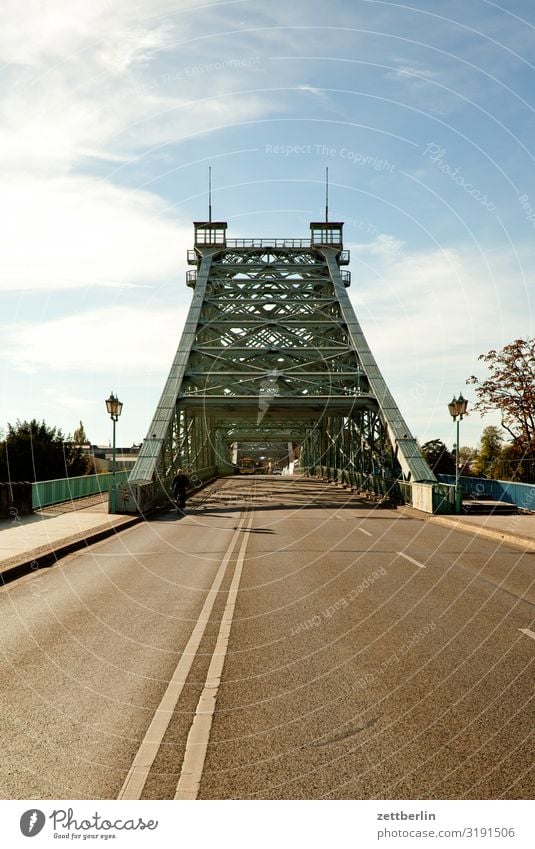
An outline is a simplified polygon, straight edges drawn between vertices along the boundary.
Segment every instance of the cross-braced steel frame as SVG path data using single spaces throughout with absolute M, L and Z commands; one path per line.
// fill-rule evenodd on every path
M 342 244 L 342 223 L 312 223 L 310 240 L 274 239 L 227 240 L 225 222 L 195 223 L 195 246 L 187 258 L 196 269 L 187 273 L 187 284 L 195 290 L 183 334 L 157 409 L 123 495 L 122 509 L 129 512 L 150 507 L 163 498 L 178 466 L 188 470 L 194 481 L 232 473 L 230 445 L 236 442 L 284 442 L 301 444 L 300 465 L 305 472 L 341 479 L 353 475 L 365 482 L 374 478 L 434 481 L 434 477 L 400 413 L 372 355 L 348 297 L 350 273 L 342 268 L 350 259 Z

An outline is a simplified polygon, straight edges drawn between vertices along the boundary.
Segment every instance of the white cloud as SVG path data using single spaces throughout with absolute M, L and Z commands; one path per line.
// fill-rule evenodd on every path
M 241 97 L 223 93 L 229 69 L 207 85 L 203 74 L 184 80 L 171 93 L 161 74 L 151 79 L 147 70 L 158 53 L 187 38 L 195 7 L 185 0 L 152 0 L 149 14 L 145 5 L 127 0 L 96 0 L 92 2 L 52 0 L 45 6 L 38 0 L 22 4 L 8 0 L 4 24 L 0 31 L 0 58 L 13 64 L 7 72 L 10 84 L 0 96 L 0 216 L 5 225 L 0 232 L 2 259 L 0 291 L 150 283 L 176 274 L 190 240 L 190 227 L 183 231 L 159 198 L 144 191 L 119 187 L 104 179 L 76 175 L 77 168 L 91 158 L 121 163 L 156 152 L 159 147 L 190 136 L 258 118 L 270 107 L 255 95 Z M 195 101 L 195 92 L 208 93 L 212 96 Z
M 11 175 L 15 173 L 46 175 L 50 176 L 67 174 L 88 149 L 102 150 L 113 144 L 123 128 L 147 112 L 147 99 L 136 95 L 132 80 L 87 79 L 86 74 L 70 73 L 66 67 L 44 73 L 30 82 L 23 81 L 31 75 L 22 71 L 17 84 L 2 98 L 2 132 L 0 138 L 0 164 L 3 171 Z
M 65 177 L 54 180 L 33 179 L 5 181 L 0 188 L 0 215 L 4 223 L 0 233 L 0 250 L 3 258 L 0 276 L 0 290 L 36 289 L 40 290 L 123 285 L 140 285 L 162 280 L 176 274 L 183 263 L 185 251 L 191 240 L 190 227 L 182 227 L 166 210 L 166 204 L 155 196 L 138 190 L 116 187 L 105 181 L 82 177 Z
M 129 0 L 92 0 L 91 4 L 83 0 L 47 0 L 46 5 L 40 0 L 25 0 L 24 4 L 16 0 L 4 0 L 0 41 L 0 57 L 2 61 L 19 65 L 38 67 L 57 57 L 64 61 L 76 57 L 79 52 L 91 49 L 90 54 L 83 57 L 86 62 L 99 64 L 110 69 L 122 70 L 134 61 L 144 56 L 146 51 L 162 45 L 166 32 L 166 15 L 192 5 L 184 0 L 151 0 L 149 14 L 146 4 Z
M 99 373 L 120 374 L 124 377 L 154 373 L 165 374 L 174 356 L 186 315 L 186 308 L 161 308 L 108 306 L 84 312 L 83 317 L 72 315 L 41 322 L 21 322 L 6 328 L 2 334 L 2 357 L 18 370 L 32 373 L 55 372 L 76 372 L 82 376 Z
M 62 0 L 51 0 L 44 5 L 40 0 L 29 0 L 22 4 L 14 0 L 7 0 L 0 32 L 0 58 L 13 66 L 7 72 L 8 81 L 2 101 L 2 132 L 0 144 L 0 161 L 4 169 L 24 171 L 39 169 L 50 175 L 50 167 L 65 171 L 74 162 L 82 146 L 100 149 L 130 121 L 146 113 L 146 98 L 133 96 L 136 68 L 146 63 L 153 52 L 165 46 L 168 29 L 163 18 L 144 22 L 139 7 L 124 0 L 95 0 L 91 3 L 75 0 L 66 5 Z M 168 0 L 153 0 L 154 16 L 170 7 Z
M 185 0 L 152 0 L 149 15 L 144 4 L 118 0 L 95 0 L 91 3 L 73 0 L 67 5 L 61 0 L 52 0 L 44 7 L 40 0 L 30 0 L 23 4 L 9 0 L 0 32 L 0 58 L 12 66 L 4 70 L 4 92 L 1 98 L 0 168 L 10 173 L 66 174 L 85 156 L 121 161 L 149 147 L 182 139 L 187 136 L 254 119 L 276 108 L 268 99 L 253 94 L 233 96 L 231 83 L 239 74 L 239 64 L 210 72 L 214 62 L 203 65 L 203 58 L 210 58 L 211 44 L 195 43 L 195 6 Z M 187 65 L 189 56 L 195 61 L 198 74 L 164 73 L 161 63 L 169 54 L 175 63 L 177 54 Z M 169 81 L 176 74 L 179 78 L 173 87 Z
M 125 124 L 120 136 L 113 140 L 113 150 L 137 151 L 142 147 L 149 156 L 160 146 L 211 132 L 216 132 L 224 128 L 236 126 L 263 118 L 277 107 L 266 98 L 249 93 L 238 93 L 226 92 L 219 94 L 212 93 L 207 97 L 204 92 L 198 97 L 193 91 L 189 98 L 179 97 L 173 98 L 155 94 L 145 104 L 145 114 L 137 120 Z
M 429 79 L 434 78 L 438 75 L 432 70 L 413 66 L 401 65 L 392 72 L 390 76 L 397 78 L 420 78 Z
M 44 396 L 52 408 L 61 410 L 63 414 L 68 414 L 81 415 L 90 410 L 92 405 L 90 399 L 81 395 L 69 391 L 64 388 L 59 388 L 56 386 L 46 386 L 44 389 Z
M 322 89 L 312 86 L 308 84 L 302 84 L 297 86 L 297 90 L 310 93 L 318 97 L 323 97 L 326 95 Z
M 448 247 L 408 252 L 401 241 L 386 234 L 382 234 L 368 244 L 352 246 L 353 283 L 350 293 L 368 339 L 377 358 L 392 372 L 408 373 L 416 369 L 436 367 L 454 369 L 457 365 L 467 371 L 480 353 L 504 340 L 518 336 L 518 303 L 523 301 L 521 277 L 512 257 L 502 252 L 486 250 L 484 256 L 474 248 L 453 249 Z
M 465 382 L 471 373 L 485 373 L 477 356 L 493 348 L 499 348 L 515 337 L 530 334 L 531 317 L 528 290 L 524 285 L 522 263 L 529 269 L 533 264 L 533 256 L 527 255 L 517 260 L 513 254 L 502 249 L 487 249 L 483 255 L 476 247 L 443 248 L 409 251 L 403 242 L 387 234 L 380 234 L 368 244 L 348 245 L 352 253 L 352 283 L 349 293 L 366 338 L 391 391 L 412 430 L 424 440 L 438 436 L 450 442 L 452 438 L 446 406 L 452 395 L 462 391 L 473 402 L 473 396 Z M 466 444 L 476 444 L 483 425 L 494 422 L 492 416 L 482 424 L 479 416 L 474 414 L 463 423 Z

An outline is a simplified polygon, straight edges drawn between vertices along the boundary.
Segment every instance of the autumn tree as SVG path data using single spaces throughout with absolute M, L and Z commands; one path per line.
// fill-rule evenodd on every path
M 466 382 L 475 386 L 475 391 L 478 399 L 473 409 L 483 414 L 496 410 L 500 412 L 502 426 L 511 436 L 516 452 L 525 457 L 535 456 L 535 339 L 519 339 L 507 345 L 500 351 L 492 350 L 485 354 L 480 355 L 479 359 L 487 365 L 490 375 L 484 381 L 473 375 Z

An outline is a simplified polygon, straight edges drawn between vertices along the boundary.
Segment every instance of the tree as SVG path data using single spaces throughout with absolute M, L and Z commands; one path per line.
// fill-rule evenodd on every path
M 495 476 L 496 477 L 503 480 L 522 480 L 522 462 L 518 463 L 518 459 L 515 453 L 515 446 L 510 443 L 506 443 L 502 448 L 499 467 Z
M 535 456 L 535 339 L 525 339 L 519 339 L 507 345 L 500 351 L 492 350 L 485 354 L 480 355 L 478 359 L 485 362 L 490 372 L 490 377 L 482 381 L 473 375 L 466 381 L 474 386 L 478 399 L 473 408 L 483 414 L 496 410 L 500 412 L 502 426 L 510 435 L 516 448 L 520 450 L 522 456 Z
M 455 462 L 452 454 L 441 440 L 437 439 L 429 441 L 422 445 L 421 450 L 427 462 L 433 471 L 437 474 L 455 474 Z
M 80 419 L 79 427 L 75 429 L 73 436 L 73 441 L 75 445 L 86 445 L 89 441 L 86 434 L 82 421 Z
M 470 475 L 473 469 L 474 463 L 478 455 L 477 449 L 467 446 L 460 446 L 459 452 L 460 474 L 463 475 Z
M 476 475 L 484 475 L 487 477 L 493 478 L 499 475 L 502 459 L 502 449 L 503 437 L 499 427 L 492 425 L 486 427 L 483 431 L 480 442 L 480 447 L 474 465 L 474 471 Z
M 47 480 L 85 474 L 87 467 L 86 460 L 80 448 L 64 438 L 61 429 L 48 427 L 44 421 L 40 422 L 33 418 L 32 422 L 17 420 L 15 425 L 8 424 L 8 431 L 6 439 L 0 446 L 0 480 L 25 481 Z
M 526 456 L 516 443 L 508 443 L 503 446 L 500 459 L 500 464 L 497 475 L 500 479 L 518 481 L 528 483 L 535 483 L 535 454 L 532 450 L 531 456 Z

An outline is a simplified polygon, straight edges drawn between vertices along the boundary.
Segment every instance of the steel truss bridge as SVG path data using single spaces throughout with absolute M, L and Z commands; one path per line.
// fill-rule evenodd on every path
M 343 249 L 343 224 L 339 222 L 311 222 L 309 239 L 227 239 L 227 222 L 196 222 L 194 248 L 188 252 L 187 285 L 193 289 L 193 298 L 171 369 L 135 466 L 118 493 L 118 512 L 144 512 L 169 499 L 169 484 L 178 467 L 189 470 L 194 483 L 233 473 L 230 448 L 233 443 L 296 443 L 300 445 L 299 469 L 306 473 L 354 483 L 364 488 L 386 491 L 397 481 L 432 483 L 436 481 L 391 394 L 368 345 L 346 291 L 350 285 L 349 252 Z

